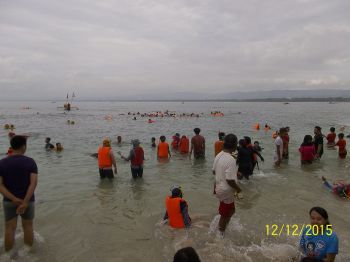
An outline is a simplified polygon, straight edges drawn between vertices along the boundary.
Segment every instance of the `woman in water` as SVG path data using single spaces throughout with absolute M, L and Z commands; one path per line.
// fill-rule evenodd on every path
M 312 141 L 312 136 L 310 135 L 305 135 L 303 142 L 300 147 L 299 149 L 301 160 L 301 164 L 303 165 L 312 163 L 315 157 L 315 153 L 316 154 L 314 145 Z
M 306 225 L 301 237 L 300 242 L 300 248 L 304 256 L 302 262 L 310 261 L 319 262 L 334 262 L 335 258 L 338 253 L 338 239 L 328 219 L 328 214 L 326 210 L 321 207 L 314 207 L 309 211 L 310 219 L 310 225 Z

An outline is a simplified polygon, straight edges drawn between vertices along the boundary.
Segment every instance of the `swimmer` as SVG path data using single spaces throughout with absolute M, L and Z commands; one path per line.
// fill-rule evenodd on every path
M 255 141 L 254 144 L 253 149 L 258 152 L 261 153 L 263 149 L 264 148 L 260 147 L 260 145 L 258 141 Z
M 181 189 L 181 187 L 176 187 L 171 190 L 171 196 L 167 196 L 166 201 L 166 212 L 164 216 L 163 220 L 168 220 L 169 225 L 173 228 L 181 229 L 182 228 L 186 228 L 190 227 L 191 223 L 191 219 L 188 213 L 188 206 L 187 202 L 183 199 L 183 193 Z
M 330 133 L 326 135 L 328 136 L 326 136 L 327 142 L 327 147 L 331 147 L 335 145 L 335 141 L 336 137 L 335 128 L 333 127 L 330 128 Z
M 71 121 L 69 120 L 67 120 L 67 124 L 70 125 L 71 123 Z
M 343 159 L 346 158 L 347 153 L 346 146 L 346 140 L 344 139 L 344 135 L 343 133 L 339 133 L 338 135 L 338 139 L 337 143 L 332 147 L 338 146 L 339 147 L 339 151 L 338 152 L 339 158 Z
M 50 137 L 47 137 L 45 140 L 46 145 L 45 143 L 45 149 L 47 150 L 54 149 L 54 145 L 50 143 L 51 139 Z
M 223 148 L 223 143 L 225 142 L 223 142 L 225 135 L 225 133 L 223 132 L 219 132 L 218 135 L 218 140 L 215 142 L 214 147 L 214 153 L 216 157 L 220 152 L 221 152 Z
M 171 144 L 172 145 L 172 149 L 177 150 L 179 146 L 180 140 L 180 135 L 181 134 L 177 133 L 173 136 L 173 140 Z
M 322 180 L 324 185 L 332 192 L 339 196 L 340 197 L 346 197 L 350 198 L 350 183 L 348 183 L 348 184 L 343 181 L 338 181 L 333 183 L 333 187 L 326 179 L 326 178 L 322 176 Z
M 56 143 L 56 145 L 55 149 L 58 153 L 59 152 L 63 150 L 63 148 L 60 142 Z
M 310 135 L 305 135 L 303 142 L 300 147 L 299 150 L 301 158 L 301 163 L 302 165 L 307 164 L 311 164 L 315 158 L 315 156 L 316 154 L 314 145 L 312 141 L 312 136 Z
M 8 134 L 9 139 L 10 139 L 17 134 L 13 133 L 15 132 L 10 131 Z
M 10 129 L 10 125 L 9 124 L 5 124 L 4 127 L 4 129 Z
M 117 144 L 121 144 L 122 142 L 122 137 L 121 136 L 117 136 Z
M 157 147 L 156 143 L 156 139 L 157 138 L 153 137 L 151 139 L 151 147 L 153 148 Z

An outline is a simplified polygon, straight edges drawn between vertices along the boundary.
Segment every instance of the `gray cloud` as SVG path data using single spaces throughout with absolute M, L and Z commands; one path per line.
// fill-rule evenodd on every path
M 0 84 L 1 98 L 62 98 L 67 91 L 74 92 L 81 98 L 114 98 L 140 93 L 155 92 L 223 92 L 280 89 L 340 88 L 349 89 L 350 77 L 348 73 L 350 64 L 350 19 L 348 13 L 350 1 L 346 0 L 265 0 L 224 0 L 220 1 L 200 0 L 180 0 L 174 1 L 140 0 L 93 1 L 89 0 L 59 1 L 22 0 L 22 1 L 0 1 Z

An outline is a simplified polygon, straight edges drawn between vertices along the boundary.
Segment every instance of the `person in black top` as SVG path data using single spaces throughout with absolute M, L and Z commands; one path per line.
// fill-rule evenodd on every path
M 323 136 L 321 132 L 321 127 L 317 126 L 315 126 L 314 131 L 315 136 L 314 137 L 314 143 L 316 154 L 316 158 L 320 159 L 322 157 L 323 153 Z
M 45 149 L 47 150 L 54 149 L 54 145 L 50 143 L 51 139 L 50 137 L 47 137 L 45 140 L 46 145 L 45 143 Z

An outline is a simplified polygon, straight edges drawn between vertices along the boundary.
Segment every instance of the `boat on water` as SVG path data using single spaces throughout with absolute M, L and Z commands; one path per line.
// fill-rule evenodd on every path
M 75 106 L 72 106 L 73 98 L 74 100 L 75 96 L 74 91 L 72 95 L 70 102 L 69 100 L 69 96 L 67 92 L 66 101 L 63 106 L 64 107 L 60 106 L 62 107 L 57 107 L 58 110 L 70 111 L 73 110 L 79 110 L 79 108 Z

